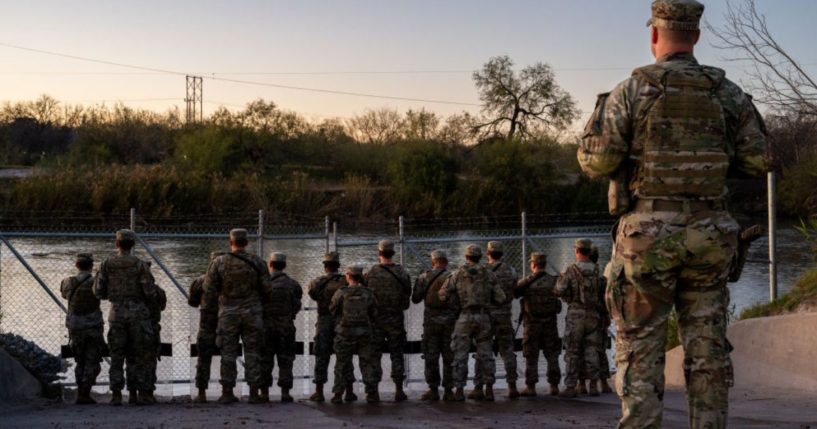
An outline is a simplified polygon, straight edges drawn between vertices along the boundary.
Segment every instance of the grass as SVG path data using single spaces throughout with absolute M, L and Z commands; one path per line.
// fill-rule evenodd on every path
M 795 312 L 802 307 L 817 307 L 817 269 L 812 269 L 802 276 L 792 290 L 771 303 L 757 304 L 743 311 L 738 319 L 743 320 L 754 318 L 773 316 Z

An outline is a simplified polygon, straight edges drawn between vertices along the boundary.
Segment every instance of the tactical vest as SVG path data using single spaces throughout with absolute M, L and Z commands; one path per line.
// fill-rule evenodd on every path
M 69 313 L 80 315 L 88 315 L 100 309 L 100 300 L 94 295 L 93 290 L 94 279 L 92 275 L 84 273 L 77 276 L 70 278 L 73 285 L 73 293 L 69 296 L 68 307 Z
M 599 299 L 601 292 L 603 286 L 599 276 L 599 270 L 597 265 L 592 271 L 583 271 L 575 264 L 570 267 L 577 284 L 576 290 L 573 291 L 573 303 L 579 303 L 584 309 L 597 312 L 601 303 Z
M 327 283 L 323 286 L 323 290 L 317 302 L 319 315 L 326 315 L 331 314 L 329 307 L 331 303 L 332 298 L 340 288 L 346 285 L 345 277 L 339 274 L 332 274 L 327 277 L 321 278 L 318 284 Z
M 724 109 L 716 93 L 724 80 L 725 73 L 719 69 L 686 62 L 680 64 L 670 63 L 652 65 L 636 69 L 633 75 L 644 79 L 652 86 L 659 90 L 659 95 L 636 127 L 633 148 L 644 148 L 640 158 L 635 160 L 636 170 L 630 188 L 634 196 L 641 199 L 696 200 L 720 200 L 726 195 L 726 179 L 730 160 L 728 139 Z
M 369 301 L 366 295 L 367 292 L 362 285 L 353 287 L 348 287 L 344 289 L 342 308 L 342 313 L 340 322 L 341 326 L 349 328 L 360 327 L 370 327 L 369 312 Z
M 131 255 L 122 255 L 109 258 L 106 262 L 106 269 L 108 280 L 108 297 L 111 302 L 138 301 L 145 301 L 144 294 L 139 279 L 140 274 L 143 262 L 136 257 Z
M 296 310 L 294 302 L 294 295 L 289 279 L 286 275 L 280 275 L 274 278 L 270 294 L 270 299 L 265 308 L 265 313 L 270 317 L 283 320 L 287 319 L 291 320 L 295 314 Z
M 402 279 L 403 270 L 397 265 L 388 266 L 388 267 L 378 264 L 371 269 L 367 277 L 368 282 L 367 286 L 373 291 L 378 303 L 380 309 L 382 313 L 395 313 L 402 312 L 410 302 L 410 296 L 405 295 L 402 280 L 398 280 L 395 276 Z
M 511 304 L 514 298 L 513 291 L 516 285 L 516 271 L 509 265 L 503 262 L 499 262 L 490 268 L 496 277 L 499 285 L 503 290 L 506 296 L 505 301 L 495 306 L 501 308 L 506 308 L 510 311 Z
M 528 288 L 525 294 L 523 302 L 523 307 L 526 314 L 530 317 L 538 319 L 554 317 L 561 311 L 561 304 L 559 300 L 555 295 L 553 291 L 556 278 L 548 275 L 545 275 L 535 280 Z
M 491 286 L 486 279 L 488 273 L 485 267 L 475 264 L 471 265 L 466 265 L 460 268 L 456 278 L 456 288 L 462 309 L 479 310 L 488 306 L 491 302 Z
M 223 298 L 230 299 L 244 299 L 254 297 L 258 297 L 259 284 L 260 280 L 255 268 L 246 262 L 230 255 L 221 256 L 224 264 L 224 271 L 222 283 L 222 289 L 220 293 Z
M 424 302 L 427 309 L 445 310 L 450 308 L 450 303 L 446 301 L 442 301 L 439 296 L 439 292 L 448 277 L 447 270 L 431 270 L 426 273 L 426 280 L 432 282 L 427 289 Z

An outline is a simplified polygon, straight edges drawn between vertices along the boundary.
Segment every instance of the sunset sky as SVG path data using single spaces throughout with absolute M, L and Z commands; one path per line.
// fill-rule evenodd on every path
M 205 114 L 222 104 L 234 109 L 255 98 L 264 98 L 313 119 L 352 116 L 368 108 L 391 107 L 403 110 L 424 108 L 446 115 L 462 111 L 478 112 L 478 99 L 470 75 L 492 56 L 507 54 L 520 66 L 543 61 L 555 68 L 558 82 L 574 96 L 583 112 L 592 110 L 596 94 L 610 89 L 635 67 L 652 61 L 648 45 L 649 0 L 433 1 L 178 1 L 5 1 L 0 1 L 0 43 L 71 55 L 204 76 Z M 157 73 L 87 62 L 0 46 L 0 102 L 31 99 L 46 93 L 64 102 L 90 104 L 120 100 L 128 105 L 162 111 L 174 105 L 182 107 L 185 90 L 183 75 Z M 817 25 L 817 0 L 758 0 L 759 7 L 768 17 L 771 29 L 782 45 L 817 75 Z M 299 87 L 463 103 L 444 104 L 351 96 L 253 85 L 208 79 L 214 77 Z M 741 81 L 744 66 L 724 63 L 723 53 L 709 47 L 710 37 L 704 33 L 697 55 L 702 62 L 725 67 L 732 80 Z M 715 27 L 721 25 L 725 1 L 708 1 L 705 16 Z

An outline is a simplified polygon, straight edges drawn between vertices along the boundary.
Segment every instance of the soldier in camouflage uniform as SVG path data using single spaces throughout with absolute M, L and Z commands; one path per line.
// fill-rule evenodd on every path
M 100 363 L 106 347 L 103 336 L 103 321 L 99 300 L 93 293 L 93 285 L 94 281 L 92 272 L 94 260 L 91 254 L 81 253 L 76 256 L 75 265 L 79 272 L 74 276 L 63 279 L 60 286 L 61 296 L 69 302 L 66 317 L 66 326 L 69 332 L 69 342 L 75 361 L 75 379 L 78 386 L 76 404 L 95 404 L 96 402 L 90 395 L 91 390 L 101 370 Z
M 517 378 L 517 361 L 514 349 L 515 332 L 512 320 L 512 302 L 514 298 L 513 291 L 519 279 L 516 271 L 511 265 L 501 261 L 504 253 L 502 242 L 496 241 L 490 241 L 487 247 L 488 261 L 487 268 L 493 272 L 506 297 L 506 301 L 491 306 L 490 312 L 493 334 L 498 351 L 503 360 L 508 386 L 508 397 L 515 400 L 519 395 L 516 384 Z M 468 399 L 479 400 L 484 400 L 482 369 L 482 362 L 477 356 L 475 363 L 474 390 L 468 395 Z
M 272 285 L 270 292 L 264 303 L 264 324 L 265 338 L 263 351 L 261 359 L 263 380 L 261 396 L 266 403 L 269 399 L 269 388 L 272 384 L 272 373 L 276 358 L 278 362 L 278 385 L 281 389 L 281 402 L 292 402 L 293 398 L 289 392 L 293 385 L 293 365 L 295 358 L 295 341 L 296 329 L 294 321 L 301 308 L 301 303 L 303 292 L 300 284 L 283 272 L 286 267 L 286 254 L 278 252 L 273 252 L 270 257 L 269 265 Z
M 590 381 L 588 392 L 591 396 L 598 396 L 597 384 L 599 376 L 599 350 L 602 346 L 602 315 L 599 310 L 604 298 L 604 285 L 601 283 L 598 266 L 589 260 L 592 243 L 589 239 L 577 239 L 575 245 L 576 263 L 569 266 L 560 277 L 553 292 L 562 298 L 568 306 L 565 322 L 566 363 L 565 388 L 560 395 L 566 397 L 573 397 L 577 395 L 576 386 L 580 376 Z M 580 374 L 583 365 L 585 374 Z
M 406 334 L 404 318 L 404 311 L 409 308 L 412 289 L 409 276 L 401 266 L 391 261 L 395 253 L 393 243 L 388 240 L 383 240 L 378 243 L 379 263 L 370 268 L 365 275 L 364 282 L 374 293 L 378 303 L 378 312 L 374 327 L 375 348 L 378 379 L 382 379 L 382 366 L 381 362 L 382 350 L 388 350 L 391 361 L 391 377 L 395 385 L 395 401 L 403 401 L 407 399 L 403 389 L 405 374 L 403 349 L 406 343 Z
M 209 302 L 203 300 L 204 291 L 203 286 L 207 275 L 201 275 L 190 285 L 188 297 L 188 304 L 194 308 L 199 307 L 200 313 L 199 329 L 197 335 L 197 346 L 198 352 L 196 368 L 195 383 L 198 393 L 192 402 L 201 403 L 206 403 L 206 391 L 209 385 L 211 364 L 213 356 L 219 351 L 216 345 L 216 333 L 218 321 L 218 300 L 216 295 L 211 295 Z M 210 252 L 210 263 L 217 257 L 222 255 L 226 252 Z
M 379 378 L 376 359 L 379 354 L 374 350 L 375 344 L 372 325 L 376 319 L 378 308 L 376 297 L 372 290 L 363 285 L 363 268 L 359 266 L 349 266 L 345 272 L 345 277 L 348 284 L 337 290 L 330 303 L 330 310 L 337 320 L 334 342 L 334 350 L 336 357 L 332 403 L 338 404 L 344 402 L 343 393 L 349 389 L 347 374 L 353 371 L 353 354 L 358 355 L 361 374 L 365 386 L 367 403 L 376 403 L 380 401 L 378 389 Z
M 693 54 L 704 6 L 694 0 L 658 0 L 652 4 L 651 47 L 657 63 L 638 69 L 610 93 L 601 95 L 577 154 L 583 170 L 592 177 L 611 177 L 611 212 L 622 216 L 617 227 L 612 259 L 604 273 L 608 280 L 607 304 L 617 328 L 616 357 L 616 390 L 622 402 L 623 415 L 620 428 L 660 427 L 662 419 L 667 320 L 674 305 L 678 316 L 679 331 L 684 349 L 690 427 L 722 428 L 727 424 L 728 394 L 733 375 L 726 335 L 729 294 L 726 286 L 728 271 L 736 254 L 739 226 L 726 209 L 727 176 L 757 177 L 767 169 L 765 129 L 750 97 L 727 78 L 722 70 L 699 64 Z
M 423 357 L 425 364 L 425 379 L 430 389 L 421 396 L 421 401 L 436 401 L 440 399 L 438 390 L 441 382 L 444 389 L 443 399 L 447 401 L 453 400 L 453 352 L 451 348 L 451 338 L 458 313 L 456 300 L 452 299 L 447 302 L 440 301 L 438 292 L 450 274 L 448 270 L 448 259 L 446 253 L 441 250 L 436 250 L 431 253 L 432 268 L 419 275 L 415 283 L 412 295 L 412 301 L 416 304 L 424 302 L 424 310 L 422 344 Z M 440 376 L 440 357 L 443 361 L 442 380 Z
M 116 244 L 118 254 L 107 259 L 102 263 L 96 275 L 93 293 L 100 299 L 106 299 L 110 301 L 108 341 L 111 356 L 110 371 L 110 385 L 112 392 L 111 405 L 121 405 L 122 401 L 121 391 L 125 386 L 124 363 L 128 360 L 128 373 L 133 375 L 134 385 L 128 385 L 129 389 L 137 392 L 139 405 L 156 403 L 153 397 L 154 385 L 150 373 L 151 363 L 155 358 L 155 349 L 153 345 L 153 329 L 149 307 L 157 298 L 157 287 L 146 263 L 130 253 L 135 244 L 136 236 L 132 230 L 124 229 L 116 232 Z
M 558 386 L 561 379 L 561 372 L 559 364 L 559 357 L 562 349 L 558 331 L 557 316 L 562 310 L 561 301 L 555 296 L 554 291 L 557 277 L 546 273 L 547 259 L 546 254 L 534 252 L 530 258 L 530 266 L 532 274 L 519 281 L 513 292 L 516 298 L 522 298 L 522 310 L 524 326 L 523 351 L 526 361 L 525 381 L 527 386 L 520 394 L 524 397 L 533 397 L 537 395 L 535 387 L 538 381 L 538 367 L 539 351 L 543 353 L 547 362 L 547 380 L 550 386 L 550 395 L 558 395 L 559 391 Z
M 167 296 L 163 289 L 156 286 L 157 295 L 155 300 L 148 303 L 148 307 L 151 315 L 151 324 L 153 331 L 151 342 L 151 346 L 154 350 L 154 357 L 150 362 L 148 372 L 151 380 L 151 384 L 155 386 L 157 379 L 157 371 L 158 361 L 161 357 L 161 313 L 166 309 L 167 303 Z M 131 386 L 135 386 L 134 372 L 127 370 L 127 383 L 129 391 L 129 397 L 128 399 L 130 404 L 137 404 L 137 391 Z M 126 363 L 127 369 L 131 367 L 131 361 L 126 358 Z M 149 269 L 151 266 L 150 261 L 145 261 Z M 152 395 L 148 395 L 148 400 L 154 399 Z
M 439 292 L 440 298 L 444 302 L 456 296 L 461 310 L 455 325 L 451 346 L 454 354 L 453 375 L 455 388 L 454 401 L 465 401 L 463 390 L 467 381 L 468 369 L 468 354 L 473 341 L 476 345 L 476 353 L 483 363 L 483 380 L 486 386 L 484 394 L 485 400 L 493 400 L 493 384 L 495 376 L 495 363 L 492 348 L 490 309 L 493 304 L 505 302 L 506 298 L 493 273 L 485 267 L 479 264 L 482 254 L 481 249 L 475 245 L 467 245 L 465 253 L 466 263 L 450 276 Z
M 222 393 L 218 403 L 233 403 L 239 401 L 232 391 L 236 385 L 237 371 L 236 362 L 240 349 L 239 338 L 244 345 L 245 377 L 250 388 L 249 403 L 259 403 L 264 402 L 259 392 L 263 385 L 260 355 L 263 339 L 263 320 L 262 297 L 268 296 L 271 288 L 270 279 L 265 262 L 257 256 L 245 252 L 248 241 L 246 229 L 232 229 L 230 233 L 230 252 L 215 259 L 208 268 L 204 285 L 204 302 L 210 302 L 216 298 L 219 303 L 218 325 L 216 342 L 221 351 L 221 375 Z
M 316 302 L 318 315 L 316 325 L 316 334 L 314 340 L 315 368 L 314 373 L 315 392 L 309 399 L 316 402 L 321 402 L 325 401 L 324 392 L 324 385 L 328 379 L 328 368 L 334 344 L 335 330 L 335 318 L 330 311 L 329 306 L 336 291 L 347 284 L 344 275 L 338 272 L 340 265 L 338 252 L 330 252 L 324 255 L 323 262 L 325 274 L 315 279 L 309 284 L 307 294 Z M 358 400 L 352 388 L 355 380 L 353 371 L 349 371 L 346 376 L 346 384 L 347 388 L 345 400 L 351 402 Z
M 610 336 L 608 331 L 611 321 L 605 302 L 601 301 L 599 311 L 602 316 L 602 347 L 599 348 L 599 361 L 600 389 L 602 393 L 613 393 L 608 381 L 611 376 L 609 360 L 607 354 L 607 350 L 610 345 Z M 592 245 L 590 260 L 595 264 L 599 265 L 599 250 L 597 246 Z M 606 287 L 607 281 L 603 275 L 600 280 Z

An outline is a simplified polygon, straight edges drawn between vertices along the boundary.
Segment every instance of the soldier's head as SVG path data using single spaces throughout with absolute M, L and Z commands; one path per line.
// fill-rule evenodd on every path
M 121 251 L 127 253 L 135 246 L 136 236 L 135 232 L 129 229 L 121 229 L 116 232 L 116 247 Z
M 591 252 L 589 257 L 592 263 L 598 263 L 600 256 L 599 248 L 595 245 L 591 245 Z
M 590 256 L 592 252 L 592 241 L 586 238 L 581 238 L 576 240 L 574 245 L 577 261 L 582 262 L 590 261 Z
M 499 261 L 504 255 L 504 251 L 503 244 L 498 241 L 489 241 L 487 247 L 487 251 L 489 262 Z
M 378 242 L 378 252 L 379 258 L 383 261 L 390 262 L 394 255 L 395 255 L 394 244 L 392 241 L 385 239 Z
M 283 271 L 286 267 L 286 254 L 279 252 L 271 252 L 269 260 L 269 266 L 272 272 Z
M 248 233 L 246 229 L 240 228 L 234 228 L 229 233 L 229 240 L 230 246 L 232 250 L 244 250 L 249 243 L 248 238 Z
M 433 268 L 447 268 L 448 264 L 448 258 L 446 252 L 438 249 L 431 252 L 431 260 Z
M 467 261 L 474 263 L 479 263 L 482 256 L 482 251 L 477 245 L 471 244 L 466 247 L 465 252 L 465 257 Z
M 650 28 L 651 46 L 651 51 L 655 57 L 659 58 L 672 53 L 693 52 L 694 48 L 700 37 L 700 20 L 704 10 L 704 5 L 695 0 L 655 0 L 652 4 L 652 15 L 647 24 Z
M 348 283 L 354 285 L 362 283 L 363 279 L 363 267 L 360 265 L 351 265 L 345 268 L 345 276 Z
M 338 252 L 329 252 L 324 255 L 323 261 L 324 271 L 328 273 L 334 273 L 339 270 L 340 264 L 339 256 Z
M 76 255 L 75 264 L 76 268 L 81 271 L 91 271 L 93 267 L 94 262 L 92 254 L 88 253 L 80 253 Z
M 547 264 L 547 258 L 546 254 L 538 252 L 532 252 L 530 258 L 530 265 L 531 271 L 536 272 L 545 271 Z

